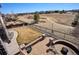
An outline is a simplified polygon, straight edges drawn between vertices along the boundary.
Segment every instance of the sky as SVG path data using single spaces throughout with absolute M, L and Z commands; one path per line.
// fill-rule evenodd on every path
M 75 9 L 79 9 L 79 3 L 2 3 L 1 6 L 2 4 L 2 8 L 0 8 L 0 11 L 5 14 L 10 13 L 20 13 L 31 12 L 40 11 L 53 10 L 68 10 Z

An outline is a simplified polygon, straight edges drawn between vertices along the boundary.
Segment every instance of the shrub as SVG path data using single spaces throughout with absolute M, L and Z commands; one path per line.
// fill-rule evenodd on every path
M 39 14 L 36 13 L 34 16 L 35 23 L 37 23 L 39 20 Z
M 72 26 L 74 27 L 78 24 L 79 14 L 79 12 L 75 17 L 74 22 L 72 22 Z

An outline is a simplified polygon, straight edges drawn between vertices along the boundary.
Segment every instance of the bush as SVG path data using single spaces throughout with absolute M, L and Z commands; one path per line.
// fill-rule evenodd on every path
M 78 24 L 79 20 L 78 21 L 79 17 L 79 13 L 75 16 L 74 21 L 73 23 L 72 21 L 72 26 L 74 27 Z
M 59 10 L 55 10 L 54 13 L 59 13 Z
M 61 13 L 59 14 L 66 13 L 66 12 L 67 11 L 63 10 L 59 12 Z
M 78 23 L 78 21 L 74 21 L 73 23 L 72 21 L 72 26 L 75 27 Z
M 34 17 L 35 22 L 37 23 L 39 20 L 39 14 L 35 14 Z

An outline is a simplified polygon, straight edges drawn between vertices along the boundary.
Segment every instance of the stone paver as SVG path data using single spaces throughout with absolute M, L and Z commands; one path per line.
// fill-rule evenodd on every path
M 30 54 L 31 55 L 48 55 L 48 53 L 46 53 L 46 49 L 47 50 L 50 48 L 45 45 L 49 42 L 49 40 L 51 37 L 46 37 L 44 40 L 39 42 L 32 46 L 32 50 Z M 27 56 L 27 54 L 26 50 L 23 50 L 23 51 Z M 52 39 L 53 39 L 54 38 L 52 38 Z

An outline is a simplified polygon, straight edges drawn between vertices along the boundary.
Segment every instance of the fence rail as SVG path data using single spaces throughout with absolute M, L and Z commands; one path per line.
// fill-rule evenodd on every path
M 79 38 L 77 38 L 71 35 L 72 34 L 68 34 L 55 30 L 54 29 L 52 33 L 52 29 L 48 29 L 48 28 L 37 25 L 32 25 L 32 27 L 34 27 L 47 34 L 51 34 L 48 36 L 51 36 L 57 39 L 63 39 L 71 42 L 75 44 L 79 45 Z M 59 33 L 59 35 L 57 34 L 54 33 Z M 60 35 L 61 33 L 61 37 Z

